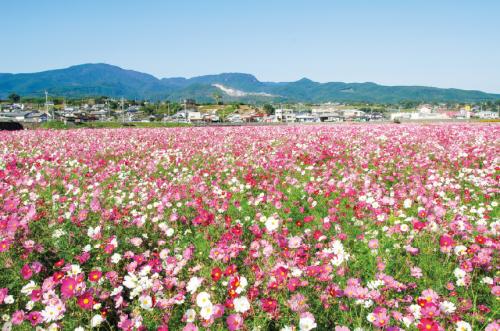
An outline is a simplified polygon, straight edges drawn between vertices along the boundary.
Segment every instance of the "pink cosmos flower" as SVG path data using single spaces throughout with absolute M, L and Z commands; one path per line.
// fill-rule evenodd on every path
M 496 320 L 498 321 L 493 321 L 492 323 L 488 324 L 486 328 L 485 327 L 485 331 L 499 331 L 500 329 L 500 320 Z
M 4 301 L 6 296 L 8 295 L 8 289 L 6 288 L 0 288 L 0 304 L 3 304 Z
M 15 212 L 20 202 L 20 199 L 16 197 L 14 198 L 5 199 L 3 207 L 4 211 L 9 212 Z
M 377 249 L 379 247 L 379 243 L 377 239 L 371 239 L 368 243 L 368 247 L 371 249 Z
M 42 296 L 42 290 L 36 289 L 32 291 L 30 296 L 31 300 L 31 301 L 36 302 L 40 300 Z
M 226 320 L 227 326 L 230 331 L 240 330 L 242 328 L 243 324 L 243 319 L 240 314 L 232 314 L 228 316 Z
M 416 278 L 418 279 L 422 277 L 423 275 L 422 270 L 418 267 L 411 267 L 410 272 L 411 270 L 411 276 Z
M 67 277 L 63 279 L 61 285 L 61 291 L 62 295 L 66 297 L 70 297 L 74 296 L 77 284 L 77 282 L 74 278 L 68 277 Z
M 288 300 L 288 304 L 289 304 L 291 310 L 295 312 L 300 312 L 298 313 L 304 312 L 308 310 L 307 299 L 304 295 L 300 293 L 296 293 Z
M 184 326 L 183 331 L 198 331 L 198 327 L 193 323 L 188 323 Z
M 98 270 L 94 270 L 90 272 L 88 277 L 89 281 L 93 282 L 97 282 L 102 276 L 102 272 Z
M 0 241 L 0 252 L 5 252 L 10 248 L 11 242 L 10 240 L 5 239 Z
M 89 291 L 78 297 L 77 302 L 77 304 L 82 308 L 88 310 L 92 309 L 92 308 L 94 304 L 94 300 L 92 294 Z
M 22 274 L 23 279 L 27 280 L 31 278 L 33 274 L 33 272 L 29 265 L 27 264 L 26 264 L 22 267 L 21 272 L 21 276 Z
M 43 318 L 40 312 L 36 311 L 35 311 L 28 313 L 28 318 L 27 318 L 30 322 L 32 326 L 35 326 L 39 324 L 43 323 Z
M 24 311 L 20 310 L 18 310 L 13 313 L 11 320 L 14 325 L 19 325 L 23 322 L 25 318 L 25 314 Z

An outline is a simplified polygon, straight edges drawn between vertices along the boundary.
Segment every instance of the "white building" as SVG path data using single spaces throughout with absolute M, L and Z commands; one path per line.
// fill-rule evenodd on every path
M 481 111 L 477 113 L 476 112 L 475 116 L 481 119 L 495 119 L 499 118 L 498 112 L 488 111 Z
M 275 117 L 278 121 L 287 122 L 295 122 L 296 115 L 295 114 L 293 110 L 294 109 L 289 109 L 277 108 L 279 109 L 275 109 Z

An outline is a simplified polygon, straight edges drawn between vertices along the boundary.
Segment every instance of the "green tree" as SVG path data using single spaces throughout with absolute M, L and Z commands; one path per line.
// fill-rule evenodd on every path
M 267 115 L 273 115 L 275 111 L 275 108 L 270 104 L 265 104 L 263 107 L 263 108 Z
M 21 99 L 20 95 L 19 95 L 15 93 L 11 93 L 8 97 L 9 100 L 13 103 L 18 103 Z
M 220 93 L 216 92 L 215 91 L 212 95 L 213 99 L 214 97 L 215 103 L 215 104 L 219 105 L 222 104 L 222 97 Z

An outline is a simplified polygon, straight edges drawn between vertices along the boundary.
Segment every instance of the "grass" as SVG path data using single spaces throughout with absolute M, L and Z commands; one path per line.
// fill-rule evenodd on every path
M 144 128 L 152 128 L 175 127 L 186 127 L 191 126 L 191 124 L 185 123 L 175 123 L 153 122 L 135 122 L 131 123 L 111 122 L 88 122 L 76 124 L 65 124 L 59 121 L 49 121 L 42 124 L 36 128 L 49 129 L 63 129 L 86 128 L 121 128 L 125 127 Z

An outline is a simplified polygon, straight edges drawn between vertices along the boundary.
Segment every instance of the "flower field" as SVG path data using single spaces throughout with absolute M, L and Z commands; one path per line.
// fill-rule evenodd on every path
M 500 282 L 498 255 L 500 226 L 498 201 L 500 170 L 500 126 L 492 124 L 439 124 L 433 125 L 353 125 L 211 128 L 42 130 L 0 133 L 0 322 L 4 330 L 88 330 L 92 328 L 104 330 L 337 330 L 500 330 Z

